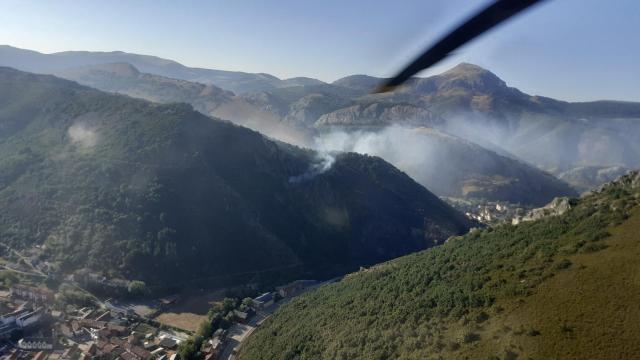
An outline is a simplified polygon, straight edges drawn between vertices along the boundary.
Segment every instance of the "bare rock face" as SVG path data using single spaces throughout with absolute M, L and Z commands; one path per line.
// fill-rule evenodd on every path
M 608 182 L 593 190 L 584 194 L 584 196 L 600 193 L 607 190 L 607 189 L 620 184 L 629 189 L 636 189 L 640 188 L 640 170 L 633 170 L 622 176 L 614 181 Z
M 558 197 L 553 199 L 550 203 L 541 208 L 537 208 L 532 210 L 523 216 L 519 216 L 513 219 L 512 222 L 513 225 L 517 225 L 521 222 L 533 221 L 541 219 L 546 217 L 553 216 L 557 216 L 561 215 L 565 213 L 569 210 L 575 205 L 575 201 L 570 198 L 566 197 Z
M 315 124 L 316 127 L 333 126 L 347 127 L 360 126 L 383 126 L 395 124 L 431 126 L 438 122 L 439 118 L 429 110 L 418 106 L 407 104 L 387 104 L 378 102 L 370 104 L 360 104 L 337 110 L 321 116 Z
M 555 198 L 555 199 L 544 207 L 531 210 L 529 213 L 521 217 L 514 218 L 511 223 L 515 225 L 521 222 L 538 220 L 539 219 L 550 216 L 556 216 L 564 214 L 576 204 L 576 200 L 566 197 Z M 605 192 L 613 188 L 616 189 L 624 189 L 634 191 L 640 189 L 640 170 L 633 170 L 615 180 L 607 183 L 591 191 L 584 194 L 583 197 L 590 196 Z

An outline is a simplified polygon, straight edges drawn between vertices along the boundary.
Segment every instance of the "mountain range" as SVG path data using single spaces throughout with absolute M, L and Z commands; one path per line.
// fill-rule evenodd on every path
M 41 73 L 50 73 L 74 67 L 107 63 L 128 63 L 146 73 L 150 73 L 172 78 L 205 83 L 215 83 L 222 87 L 238 93 L 271 89 L 281 87 L 317 84 L 322 82 L 318 80 L 301 77 L 283 80 L 271 75 L 188 67 L 174 61 L 152 56 L 127 53 L 119 51 L 107 52 L 69 51 L 47 54 L 29 50 L 21 49 L 5 45 L 0 45 L 0 57 L 4 66 L 11 66 L 26 71 Z
M 84 268 L 111 275 L 144 280 L 151 285 L 166 286 L 196 282 L 202 286 L 214 286 L 224 280 L 229 283 L 264 282 L 302 277 L 322 278 L 442 243 L 450 236 L 464 233 L 475 224 L 393 166 L 377 157 L 347 153 L 319 153 L 269 139 L 257 132 L 199 113 L 186 104 L 161 104 L 103 92 L 49 75 L 38 75 L 0 67 L 0 233 L 5 244 L 20 248 L 43 244 L 43 258 L 65 273 Z
M 265 74 L 243 74 L 213 70 L 212 74 L 226 74 L 223 78 L 195 78 L 197 71 L 168 60 L 133 54 L 74 52 L 43 54 L 4 46 L 0 50 L 0 63 L 24 70 L 54 74 L 102 90 L 164 103 L 186 102 L 202 113 L 226 119 L 250 127 L 275 138 L 307 147 L 316 147 L 319 142 L 335 150 L 354 150 L 350 144 L 329 144 L 342 132 L 351 134 L 349 143 L 357 142 L 353 135 L 363 133 L 379 138 L 390 127 L 402 126 L 422 134 L 416 142 L 419 149 L 438 149 L 438 153 L 415 154 L 400 143 L 384 138 L 385 146 L 367 146 L 368 153 L 386 158 L 441 196 L 486 198 L 538 206 L 550 201 L 554 196 L 575 195 L 575 190 L 545 172 L 550 171 L 556 175 L 586 166 L 630 168 L 636 166 L 637 145 L 630 139 L 637 128 L 638 104 L 605 102 L 585 103 L 568 103 L 526 94 L 509 87 L 495 75 L 474 65 L 463 64 L 438 76 L 412 79 L 401 91 L 388 95 L 368 95 L 382 79 L 363 75 L 349 76 L 329 84 L 310 79 L 282 80 L 269 87 L 252 86 L 251 90 L 237 88 L 249 77 L 259 82 Z M 602 179 L 587 177 L 571 184 L 579 191 L 598 185 Z M 445 174 L 436 167 L 449 162 L 445 155 L 449 154 L 461 154 Z M 392 154 L 412 153 L 399 163 Z M 512 172 L 494 164 L 507 161 Z M 602 147 L 597 151 L 589 151 L 587 144 Z M 418 130 L 425 127 L 434 129 L 426 133 Z M 447 141 L 443 143 L 441 134 L 446 134 Z M 538 188 L 531 188 L 526 184 L 537 184 Z M 576 177 L 564 177 L 571 182 Z
M 252 74 L 192 68 L 162 58 L 119 52 L 67 52 L 46 54 L 2 45 L 0 49 L 0 64 L 27 71 L 53 74 L 99 89 L 163 103 L 186 102 L 204 114 L 230 120 L 280 140 L 306 147 L 318 148 L 319 144 L 332 150 L 360 151 L 385 158 L 440 196 L 487 199 L 539 206 L 558 196 L 572 196 L 613 178 L 605 176 L 591 176 L 582 169 L 618 169 L 617 175 L 640 165 L 640 145 L 635 141 L 640 135 L 640 104 L 611 101 L 572 103 L 526 94 L 509 86 L 490 71 L 471 64 L 461 64 L 444 73 L 426 78 L 413 78 L 401 89 L 391 94 L 371 95 L 371 91 L 384 79 L 363 75 L 353 75 L 329 83 L 307 78 L 281 80 L 267 74 Z M 411 149 L 404 143 L 388 137 L 399 131 L 395 127 L 404 127 L 414 134 Z M 443 172 L 443 164 L 453 164 Z M 495 165 L 507 162 L 509 167 Z M 340 137 L 347 140 L 335 144 Z M 450 162 L 447 154 L 455 155 Z

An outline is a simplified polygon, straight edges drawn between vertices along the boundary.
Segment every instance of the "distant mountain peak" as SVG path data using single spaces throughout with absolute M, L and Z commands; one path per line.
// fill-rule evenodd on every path
M 464 62 L 463 62 L 444 72 L 443 74 L 464 73 L 468 73 L 472 72 L 479 73 L 485 73 L 490 72 L 490 71 L 478 65 L 470 63 Z
M 381 78 L 371 76 L 362 74 L 357 74 L 344 77 L 334 81 L 332 84 L 338 86 L 346 87 L 347 88 L 367 91 L 371 90 L 375 88 L 381 83 L 383 79 Z
M 505 82 L 492 72 L 477 65 L 468 63 L 461 63 L 454 67 L 437 76 L 439 84 L 438 88 L 443 89 L 461 87 L 471 90 L 485 92 L 491 92 L 497 89 L 506 88 L 507 86 Z

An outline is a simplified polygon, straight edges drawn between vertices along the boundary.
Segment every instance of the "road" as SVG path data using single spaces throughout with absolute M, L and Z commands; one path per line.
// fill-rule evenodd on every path
M 228 329 L 227 340 L 225 343 L 225 347 L 218 359 L 227 360 L 234 360 L 237 352 L 246 340 L 258 326 L 262 325 L 262 322 L 272 315 L 278 308 L 289 301 L 291 299 L 287 298 L 281 300 L 267 308 L 260 310 L 245 324 L 235 324 L 230 328 Z
M 344 277 L 341 276 L 328 280 L 306 288 L 296 295 L 282 299 L 268 308 L 259 311 L 245 324 L 235 324 L 229 329 L 224 349 L 218 359 L 225 360 L 234 360 L 238 351 L 246 340 L 252 333 L 258 327 L 280 307 L 299 295 L 318 288 L 324 285 L 339 281 Z

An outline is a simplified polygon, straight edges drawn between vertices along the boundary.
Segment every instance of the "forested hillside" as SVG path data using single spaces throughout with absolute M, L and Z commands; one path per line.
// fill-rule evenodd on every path
M 524 162 L 512 159 L 513 155 L 504 156 L 495 148 L 486 148 L 458 137 L 445 134 L 431 128 L 445 125 L 445 120 L 422 105 L 415 105 L 400 99 L 381 99 L 377 97 L 356 98 L 366 95 L 352 83 L 360 77 L 345 79 L 334 84 L 295 86 L 237 96 L 212 85 L 207 85 L 142 73 L 129 64 L 114 63 L 88 66 L 57 71 L 56 75 L 105 91 L 120 93 L 161 103 L 186 102 L 202 113 L 230 120 L 257 130 L 267 135 L 308 146 L 320 146 L 336 150 L 364 152 L 381 157 L 398 167 L 439 196 L 496 200 L 535 206 L 540 206 L 557 196 L 572 196 L 576 194 L 567 184 Z M 354 129 L 356 132 L 325 132 L 326 128 L 334 125 Z
M 637 259 L 640 254 L 640 238 L 637 233 L 640 223 L 640 173 L 633 172 L 585 197 L 572 202 L 572 209 L 563 215 L 517 225 L 504 224 L 452 239 L 442 246 L 400 258 L 351 275 L 338 283 L 329 285 L 295 299 L 280 309 L 257 330 L 242 349 L 240 359 L 530 359 L 631 359 L 640 351 L 636 338 L 640 335 L 640 313 L 636 301 L 640 293 Z
M 255 131 L 204 116 L 185 104 L 160 105 L 119 95 L 111 95 L 51 76 L 24 73 L 8 68 L 0 68 L 0 236 L 3 242 L 19 248 L 43 243 L 44 257 L 64 272 L 84 267 L 115 275 L 143 279 L 152 284 L 174 284 L 194 280 L 262 281 L 261 276 L 328 276 L 432 246 L 453 235 L 466 232 L 472 223 L 403 173 L 379 158 L 350 154 L 320 154 L 270 140 Z

